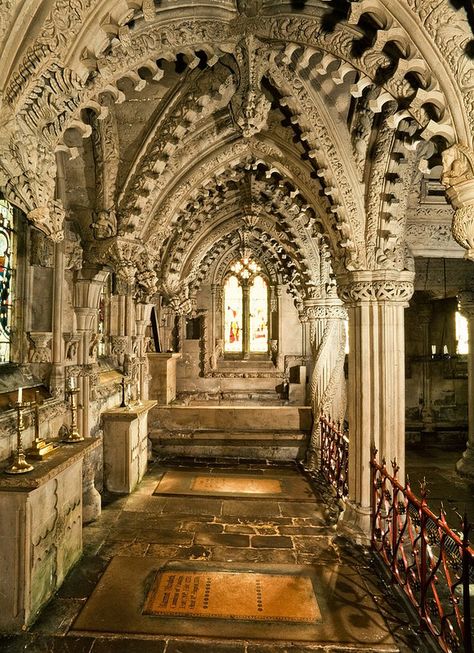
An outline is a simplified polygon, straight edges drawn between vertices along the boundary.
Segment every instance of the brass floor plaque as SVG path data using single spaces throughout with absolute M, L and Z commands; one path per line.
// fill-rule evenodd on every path
M 144 608 L 144 614 L 160 616 L 205 617 L 235 619 L 313 623 L 322 619 L 310 577 L 302 576 L 253 573 L 171 571 L 158 572 L 153 586 L 147 597 Z
M 281 482 L 275 479 L 271 479 L 248 477 L 224 477 L 198 476 L 192 481 L 191 490 L 199 492 L 214 492 L 236 494 L 244 493 L 255 494 L 281 494 L 282 491 Z
M 185 495 L 225 497 L 252 499 L 273 498 L 280 500 L 299 501 L 315 501 L 315 496 L 307 482 L 299 474 L 278 476 L 274 474 L 262 474 L 213 472 L 166 471 L 158 482 L 154 492 L 155 495 L 172 496 L 178 496 Z

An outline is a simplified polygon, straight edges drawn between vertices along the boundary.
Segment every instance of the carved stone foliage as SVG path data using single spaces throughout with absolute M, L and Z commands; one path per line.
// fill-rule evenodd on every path
M 249 35 L 242 40 L 236 47 L 235 54 L 239 67 L 240 77 L 238 90 L 231 99 L 231 108 L 235 122 L 240 128 L 244 137 L 250 137 L 262 130 L 266 127 L 271 101 L 267 99 L 261 87 L 262 78 L 268 68 L 270 55 L 268 49 L 253 36 Z
M 28 357 L 29 362 L 34 363 L 51 363 L 51 346 L 52 332 L 29 332 L 28 334 L 30 343 L 30 347 Z
M 141 304 L 150 304 L 157 292 L 158 278 L 157 274 L 154 268 L 154 261 L 149 251 L 144 256 L 140 256 L 137 261 L 137 270 L 135 280 L 135 299 Z
M 2 133 L 0 137 L 0 183 L 7 198 L 26 213 L 30 221 L 41 231 L 54 241 L 59 242 L 63 237 L 64 208 L 59 200 L 55 199 L 55 189 L 56 163 L 54 153 L 49 145 L 38 136 L 31 133 L 24 124 L 19 125 L 12 119 L 1 120 Z
M 437 250 L 441 249 L 448 250 L 458 246 L 453 239 L 450 224 L 433 224 L 425 222 L 411 222 L 407 224 L 405 237 L 408 245 L 416 251 L 423 250 Z
M 383 271 L 365 272 L 362 271 L 338 277 L 338 293 L 341 300 L 348 305 L 356 305 L 362 302 L 378 301 L 399 302 L 405 304 L 409 301 L 413 293 L 414 287 L 413 283 L 414 273 L 408 271 L 393 273 Z
M 474 259 L 474 152 L 469 148 L 459 145 L 455 145 L 443 153 L 443 164 L 444 170 L 441 182 L 447 187 L 447 196 L 456 210 L 453 217 L 452 230 L 453 237 L 460 245 L 466 249 L 466 257 Z
M 194 313 L 195 307 L 195 303 L 193 299 L 190 295 L 190 285 L 191 278 L 189 277 L 182 279 L 176 274 L 168 274 L 166 278 L 162 278 L 159 282 L 158 289 L 165 301 L 168 307 L 178 315 L 183 316 L 188 316 Z

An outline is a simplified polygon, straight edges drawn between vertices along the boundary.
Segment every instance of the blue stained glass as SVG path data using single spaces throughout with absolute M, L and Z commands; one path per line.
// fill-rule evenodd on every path
M 13 227 L 13 207 L 6 200 L 0 199 L 0 363 L 9 362 L 10 358 L 11 328 L 11 321 L 13 298 L 12 282 L 13 280 L 13 238 L 14 234 Z

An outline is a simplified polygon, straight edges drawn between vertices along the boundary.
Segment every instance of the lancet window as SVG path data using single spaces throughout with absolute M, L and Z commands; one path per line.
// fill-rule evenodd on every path
M 246 255 L 231 265 L 224 286 L 224 353 L 234 355 L 245 358 L 252 354 L 267 354 L 269 349 L 269 287 L 259 264 Z
M 12 319 L 13 293 L 14 293 L 14 273 L 15 265 L 14 261 L 15 249 L 14 214 L 12 205 L 4 199 L 0 199 L 0 363 L 10 362 Z

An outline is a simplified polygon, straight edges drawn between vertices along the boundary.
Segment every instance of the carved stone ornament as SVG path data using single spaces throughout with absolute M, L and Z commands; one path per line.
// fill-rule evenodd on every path
M 30 234 L 30 265 L 48 268 L 52 268 L 54 264 L 54 246 L 52 241 L 42 232 L 36 229 L 31 229 Z
M 342 305 L 322 305 L 304 306 L 302 312 L 302 316 L 307 320 L 316 320 L 320 319 L 329 320 L 347 320 L 347 311 Z
M 474 259 L 474 153 L 470 148 L 457 144 L 443 152 L 443 165 L 444 171 L 441 181 L 445 185 L 448 198 L 456 210 L 452 222 L 452 231 L 453 237 L 466 251 L 465 258 Z
M 261 81 L 266 68 L 268 68 L 268 51 L 254 36 L 247 36 L 237 47 L 236 54 L 240 70 L 240 86 L 231 103 L 234 118 L 236 123 L 240 128 L 244 137 L 249 138 L 266 128 L 268 116 L 271 107 L 271 103 L 266 97 L 261 89 Z
M 128 336 L 120 336 L 114 335 L 109 337 L 111 349 L 112 354 L 118 356 L 123 355 L 127 352 L 128 346 Z
M 28 358 L 30 363 L 51 363 L 51 350 L 50 345 L 52 337 L 52 332 L 29 332 L 28 335 L 30 342 L 30 346 Z
M 83 263 L 83 250 L 80 237 L 73 227 L 70 221 L 65 221 L 65 243 L 64 247 L 65 261 L 64 260 L 65 269 L 73 270 L 77 270 L 81 268 Z
M 340 298 L 345 304 L 352 305 L 356 305 L 362 302 L 380 302 L 385 301 L 405 304 L 409 301 L 413 294 L 414 288 L 414 272 L 408 271 L 397 272 L 387 271 L 359 271 L 343 275 L 338 276 L 338 293 Z
M 59 242 L 63 240 L 64 236 L 64 232 L 63 228 L 65 215 L 64 209 L 61 203 L 57 200 L 50 200 L 46 206 L 36 208 L 30 211 L 27 215 L 28 219 L 41 231 L 47 235 L 53 242 Z
M 114 208 L 109 210 L 101 210 L 94 214 L 94 221 L 91 225 L 95 239 L 105 239 L 116 235 L 117 231 L 117 217 Z
M 77 358 L 78 346 L 80 339 L 80 335 L 76 333 L 63 333 L 63 338 L 65 342 L 65 355 L 67 363 L 77 363 Z

